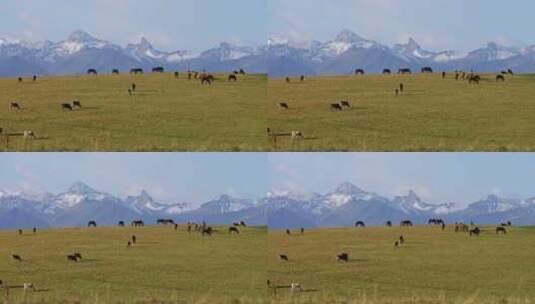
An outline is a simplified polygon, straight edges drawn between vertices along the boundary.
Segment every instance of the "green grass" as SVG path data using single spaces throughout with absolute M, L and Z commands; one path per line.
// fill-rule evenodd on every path
M 291 140 L 289 136 L 282 136 L 270 141 L 270 149 L 276 151 L 503 151 L 535 151 L 535 98 L 535 77 L 531 75 L 506 76 L 506 83 L 496 83 L 494 75 L 484 75 L 480 86 L 470 85 L 464 81 L 456 81 L 451 73 L 445 80 L 439 75 L 419 75 L 391 75 L 312 77 L 301 83 L 296 80 L 288 84 L 282 79 L 270 79 L 268 85 L 268 126 L 277 133 L 287 133 L 294 130 L 304 132 L 305 140 Z M 345 99 L 352 103 L 353 108 L 342 112 L 331 112 L 329 105 Z M 405 84 L 406 92 L 396 98 L 394 91 L 401 82 Z M 289 102 L 290 110 L 278 109 L 277 104 L 283 101 Z
M 106 303 L 152 301 L 160 300 L 181 303 L 258 303 L 266 300 L 267 294 L 265 286 L 266 276 L 265 254 L 267 241 L 266 228 L 242 228 L 241 235 L 228 235 L 224 226 L 212 237 L 202 237 L 197 233 L 188 234 L 183 226 L 177 231 L 169 227 L 117 228 L 43 230 L 34 235 L 30 233 L 20 236 L 13 231 L 0 231 L 0 279 L 7 285 L 17 285 L 26 282 L 34 283 L 37 288 L 44 291 L 24 293 L 22 289 L 11 289 L 10 300 L 16 302 L 58 303 L 63 301 L 87 303 Z M 82 253 L 83 261 L 78 263 L 68 262 L 65 256 L 76 251 Z M 133 248 L 126 248 L 127 241 L 134 233 L 139 240 Z M 23 261 L 18 263 L 9 257 L 14 253 L 21 255 Z M 5 299 L 4 291 L 0 288 L 0 302 Z
M 35 131 L 38 140 L 23 140 L 22 136 L 0 136 L 0 151 L 259 151 L 268 149 L 265 135 L 267 106 L 266 101 L 266 75 L 239 76 L 238 83 L 228 83 L 224 74 L 215 76 L 221 78 L 211 86 L 202 86 L 199 81 L 189 80 L 183 73 L 178 81 L 170 74 L 147 74 L 138 76 L 122 75 L 118 76 L 104 75 L 96 77 L 87 76 L 52 77 L 40 78 L 35 84 L 28 79 L 21 83 L 14 79 L 0 79 L 0 127 L 4 129 L 4 133 L 19 134 L 26 130 Z M 60 106 L 62 102 L 76 100 L 80 100 L 84 109 L 72 112 L 63 112 Z M 20 112 L 9 111 L 9 103 L 14 101 L 20 102 L 23 108 Z M 134 81 L 137 86 L 137 94 L 132 98 L 126 91 Z
M 451 226 L 445 231 L 432 227 L 390 228 L 359 228 L 306 230 L 304 235 L 287 236 L 283 231 L 270 231 L 268 239 L 268 278 L 276 285 L 282 286 L 299 282 L 307 292 L 291 294 L 290 289 L 279 289 L 275 297 L 282 303 L 330 303 L 336 299 L 350 303 L 395 303 L 400 302 L 433 303 L 523 303 L 526 299 L 535 300 L 535 263 L 533 247 L 535 229 L 525 228 L 510 228 L 508 235 L 496 235 L 492 227 L 487 227 L 480 237 L 470 237 L 464 233 L 455 233 Z M 350 259 L 349 263 L 335 262 L 335 256 L 342 252 L 348 252 Z M 407 241 L 400 248 L 394 249 L 394 242 L 402 234 Z M 288 254 L 289 262 L 280 261 L 278 254 Z

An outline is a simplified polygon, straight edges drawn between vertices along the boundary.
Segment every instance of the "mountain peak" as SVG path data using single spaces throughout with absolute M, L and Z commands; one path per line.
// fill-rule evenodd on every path
M 420 197 L 412 190 L 410 190 L 407 196 L 406 196 L 409 201 L 417 202 L 421 201 Z
M 143 35 L 140 40 L 140 44 L 138 44 L 142 47 L 148 48 L 152 48 L 152 45 Z
M 68 38 L 69 41 L 80 42 L 84 42 L 93 41 L 97 40 L 97 39 L 93 37 L 93 36 L 86 32 L 81 30 L 77 30 L 70 34 Z
M 345 42 L 352 43 L 350 42 L 355 42 L 363 40 L 363 38 L 354 32 L 348 29 L 344 29 L 337 35 L 335 39 L 336 41 Z
M 98 192 L 86 184 L 82 182 L 77 182 L 72 185 L 71 186 L 68 190 L 69 193 L 80 194 L 87 194 L 96 193 Z
M 142 190 L 138 197 L 140 199 L 151 201 L 153 201 L 152 197 L 150 195 L 146 190 Z
M 414 38 L 410 37 L 406 45 L 406 48 L 410 51 L 412 51 L 420 49 L 421 47 L 417 41 Z
M 335 192 L 340 193 L 349 194 L 353 194 L 364 193 L 365 191 L 355 185 L 350 182 L 342 182 L 335 190 Z

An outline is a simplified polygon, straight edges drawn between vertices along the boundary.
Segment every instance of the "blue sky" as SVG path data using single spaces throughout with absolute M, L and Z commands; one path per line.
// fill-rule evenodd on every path
M 407 194 L 408 190 L 414 190 L 423 198 L 432 203 L 457 202 L 462 204 L 471 203 L 490 194 L 494 194 L 512 198 L 526 198 L 535 196 L 535 154 L 479 153 L 323 153 L 307 153 L 301 154 L 283 153 L 269 155 L 270 181 L 270 188 L 282 191 L 290 190 L 298 193 L 327 192 L 342 182 L 349 181 L 366 190 L 390 197 Z
M 30 191 L 59 193 L 66 190 L 73 182 L 82 181 L 96 189 L 123 197 L 129 194 L 137 194 L 145 188 L 154 198 L 166 203 L 184 202 L 201 203 L 225 193 L 241 197 L 255 197 L 267 193 L 267 177 L 261 172 L 266 172 L 266 154 L 231 153 L 72 153 L 1 153 L 0 158 L 0 189 L 11 191 Z
M 326 0 L 269 0 L 269 12 L 268 31 L 270 35 L 284 35 L 299 40 L 307 40 L 314 39 L 322 41 L 331 39 L 342 29 L 347 28 L 355 31 L 361 35 L 390 45 L 394 43 L 405 42 L 412 36 L 428 49 L 452 49 L 465 50 L 477 48 L 491 41 L 514 45 L 535 44 L 535 33 L 533 29 L 535 21 L 532 16 L 535 11 L 535 0 L 515 0 L 511 1 L 495 0 Z
M 451 202 L 470 203 L 492 193 L 507 197 L 527 198 L 535 196 L 535 154 L 479 153 L 468 154 L 450 153 L 229 153 L 158 153 L 152 154 L 138 153 L 48 153 L 40 154 L 8 153 L 0 155 L 0 188 L 10 191 L 25 190 L 49 191 L 55 193 L 63 191 L 76 181 L 83 181 L 97 189 L 121 196 L 139 193 L 141 189 L 145 189 L 161 202 L 184 202 L 200 203 L 225 193 L 241 197 L 260 198 L 270 190 L 291 191 L 299 193 L 326 192 L 343 182 L 349 181 L 366 190 L 391 197 L 414 190 L 423 198 L 433 203 Z
M 170 51 L 178 49 L 203 50 L 223 41 L 227 41 L 243 44 L 260 44 L 266 41 L 267 0 L 153 0 L 149 1 L 129 0 L 48 0 L 44 1 L 34 0 L 1 0 L 0 5 L 0 36 L 19 37 L 32 41 L 45 39 L 56 41 L 66 38 L 72 31 L 80 29 L 87 31 L 99 38 L 122 44 L 139 40 L 142 35 L 162 49 Z

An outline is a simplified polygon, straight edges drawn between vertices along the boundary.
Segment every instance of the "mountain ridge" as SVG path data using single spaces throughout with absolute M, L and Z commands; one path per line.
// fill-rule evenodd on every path
M 147 191 L 143 190 L 137 195 L 132 195 L 122 198 L 99 191 L 81 182 L 76 182 L 65 191 L 58 194 L 44 193 L 39 194 L 33 193 L 0 191 L 0 229 L 11 229 L 39 225 L 52 227 L 83 226 L 90 220 L 95 220 L 104 225 L 114 225 L 120 220 L 126 221 L 141 219 L 153 224 L 158 218 L 171 218 L 178 222 L 197 221 L 226 224 L 241 220 L 260 225 L 268 225 L 272 228 L 351 226 L 358 220 L 363 220 L 369 225 L 383 225 L 387 219 L 395 223 L 407 219 L 419 224 L 425 224 L 428 219 L 438 217 L 450 222 L 457 221 L 495 224 L 510 220 L 517 224 L 535 224 L 535 198 L 519 199 L 504 198 L 491 194 L 465 206 L 453 203 L 429 203 L 419 197 L 415 191 L 409 190 L 406 195 L 399 195 L 391 198 L 367 191 L 349 182 L 345 182 L 322 194 L 300 195 L 287 191 L 274 191 L 257 200 L 233 197 L 227 194 L 219 195 L 201 204 L 175 203 L 169 204 L 156 201 Z

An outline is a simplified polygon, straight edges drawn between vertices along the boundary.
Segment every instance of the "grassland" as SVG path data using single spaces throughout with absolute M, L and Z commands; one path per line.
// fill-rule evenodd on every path
M 260 303 L 266 300 L 267 294 L 265 286 L 266 276 L 265 256 L 267 240 L 266 228 L 243 228 L 241 235 L 228 235 L 223 227 L 212 237 L 203 237 L 198 234 L 188 234 L 183 226 L 177 231 L 170 227 L 118 228 L 43 230 L 34 235 L 27 233 L 21 236 L 13 231 L 0 232 L 0 280 L 13 287 L 28 281 L 36 285 L 37 293 L 25 292 L 21 289 L 11 289 L 9 300 L 13 303 L 25 302 L 44 303 L 73 302 L 84 303 L 121 303 L 166 301 L 176 303 Z M 76 263 L 67 261 L 66 256 L 76 251 L 82 253 L 83 261 Z M 127 241 L 134 233 L 137 237 L 137 244 L 132 248 L 126 248 Z M 22 262 L 13 261 L 10 256 L 15 253 L 22 257 Z M 5 300 L 4 290 L 0 289 L 0 301 Z
M 303 133 L 305 140 L 293 140 L 288 136 L 282 136 L 270 141 L 270 150 L 277 151 L 535 151 L 535 98 L 535 75 L 507 76 L 504 83 L 495 81 L 495 75 L 482 75 L 483 79 L 480 85 L 470 85 L 465 81 L 456 81 L 451 73 L 443 80 L 439 74 L 429 75 L 383 75 L 315 77 L 307 79 L 302 83 L 295 79 L 289 84 L 283 79 L 268 79 L 268 125 L 275 133 L 284 134 L 295 130 Z M 349 100 L 354 108 L 340 112 L 330 111 L 330 103 Z M 405 92 L 397 97 L 394 92 L 401 82 L 405 85 Z M 288 111 L 277 107 L 278 102 L 286 102 L 290 105 Z
M 402 228 L 326 229 L 305 231 L 304 235 L 287 236 L 283 231 L 270 231 L 268 239 L 268 277 L 274 285 L 283 286 L 299 282 L 305 291 L 291 293 L 289 289 L 279 289 L 273 297 L 280 303 L 487 303 L 532 303 L 535 298 L 535 279 L 534 228 L 510 228 L 508 235 L 496 235 L 492 227 L 486 227 L 480 237 L 471 237 L 464 233 L 454 233 L 452 226 L 443 231 L 439 228 L 424 227 Z M 350 259 L 348 263 L 335 262 L 335 255 L 347 251 Z M 407 241 L 400 247 L 394 249 L 394 242 L 402 234 Z M 289 262 L 279 261 L 279 254 L 287 254 Z
M 189 80 L 183 73 L 177 81 L 172 74 L 148 74 L 134 76 L 128 75 L 113 76 L 109 75 L 87 76 L 51 77 L 40 78 L 36 83 L 26 78 L 22 84 L 15 79 L 0 79 L 0 127 L 9 137 L 0 135 L 0 151 L 258 151 L 267 149 L 267 141 L 265 136 L 267 104 L 266 99 L 266 75 L 239 76 L 238 83 L 228 83 L 225 75 L 215 75 L 220 79 L 211 86 L 202 86 L 199 81 Z M 61 103 L 80 100 L 84 109 L 71 112 L 62 112 Z M 38 140 L 23 140 L 22 133 L 26 129 L 36 133 Z M 21 103 L 22 111 L 9 111 L 9 104 L 14 101 Z M 136 96 L 129 96 L 127 90 L 133 82 L 137 85 Z

